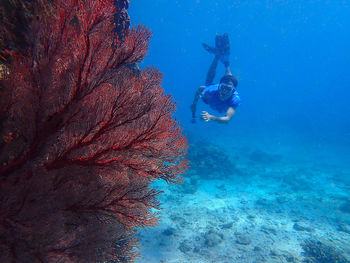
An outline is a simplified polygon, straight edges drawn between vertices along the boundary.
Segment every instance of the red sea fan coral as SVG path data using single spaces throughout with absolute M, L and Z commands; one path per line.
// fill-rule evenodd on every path
M 26 33 L 28 33 L 28 27 L 34 17 L 41 20 L 44 20 L 46 16 L 50 14 L 52 4 L 50 0 L 45 2 L 38 0 L 1 0 L 0 5 L 0 65 L 10 63 L 10 58 L 17 52 L 24 52 L 27 47 Z
M 151 210 L 159 205 L 156 199 L 158 192 L 149 186 L 153 180 L 162 179 L 171 183 L 180 181 L 179 176 L 187 168 L 187 161 L 183 158 L 188 146 L 177 122 L 172 118 L 175 106 L 170 96 L 164 95 L 161 85 L 161 74 L 152 67 L 134 74 L 128 65 L 141 61 L 147 53 L 150 32 L 143 27 L 127 31 L 122 42 L 114 33 L 114 8 L 112 0 L 66 0 L 62 1 L 50 1 L 50 14 L 42 21 L 33 20 L 30 26 L 29 45 L 25 54 L 17 54 L 11 60 L 9 77 L 1 80 L 1 97 L 0 164 L 0 262 L 132 262 L 135 255 L 133 249 L 136 241 L 131 237 L 135 227 L 153 226 L 158 218 Z M 37 1 L 44 6 L 46 1 Z

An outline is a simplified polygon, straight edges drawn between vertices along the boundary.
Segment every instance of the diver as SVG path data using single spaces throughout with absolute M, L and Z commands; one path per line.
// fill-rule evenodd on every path
M 206 79 L 205 86 L 200 86 L 197 90 L 191 107 L 192 115 L 192 123 L 196 123 L 196 113 L 197 103 L 200 98 L 213 109 L 221 113 L 226 112 L 226 115 L 220 117 L 210 114 L 206 111 L 202 111 L 201 117 L 205 122 L 214 121 L 221 123 L 228 123 L 234 115 L 237 107 L 240 105 L 241 100 L 236 89 L 238 82 L 236 78 L 231 74 L 229 59 L 230 51 L 230 47 L 228 35 L 226 34 L 216 36 L 215 43 L 215 48 L 203 43 L 203 48 L 210 53 L 215 55 L 207 74 Z M 212 84 L 216 74 L 216 70 L 219 60 L 222 62 L 225 68 L 225 75 L 220 80 L 220 84 Z

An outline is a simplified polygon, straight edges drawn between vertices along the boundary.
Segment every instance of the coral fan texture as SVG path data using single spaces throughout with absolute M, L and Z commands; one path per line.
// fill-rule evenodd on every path
M 161 86 L 161 75 L 154 67 L 133 73 L 128 65 L 142 61 L 147 52 L 150 33 L 145 27 L 124 31 L 123 42 L 115 31 L 116 8 L 112 0 L 86 0 L 42 1 L 36 2 L 45 16 L 34 16 L 28 26 L 28 32 L 25 37 L 28 45 L 23 52 L 19 51 L 11 56 L 9 77 L 1 80 L 0 181 L 0 262 L 132 262 L 135 255 L 134 250 L 135 241 L 132 234 L 136 227 L 154 226 L 158 218 L 151 208 L 158 208 L 157 196 L 159 192 L 149 187 L 152 180 L 161 179 L 171 183 L 180 182 L 179 176 L 186 168 L 187 162 L 184 158 L 187 146 L 186 141 L 173 117 L 175 106 L 170 96 L 166 96 Z

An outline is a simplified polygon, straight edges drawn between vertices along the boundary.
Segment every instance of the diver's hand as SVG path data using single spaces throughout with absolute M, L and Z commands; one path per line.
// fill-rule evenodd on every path
M 209 122 L 211 120 L 213 120 L 214 116 L 205 111 L 202 111 L 201 117 L 204 121 Z

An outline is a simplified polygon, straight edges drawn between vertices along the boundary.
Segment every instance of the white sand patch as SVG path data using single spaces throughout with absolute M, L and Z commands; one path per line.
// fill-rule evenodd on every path
M 243 173 L 239 175 L 230 175 L 221 180 L 205 180 L 196 175 L 198 183 L 191 186 L 190 179 L 186 182 L 193 193 L 185 190 L 184 186 L 177 186 L 159 185 L 160 189 L 166 192 L 161 198 L 163 206 L 161 223 L 156 227 L 140 233 L 140 240 L 142 257 L 136 262 L 153 263 L 207 263 L 302 262 L 304 258 L 302 245 L 304 240 L 311 239 L 323 241 L 339 249 L 345 257 L 350 257 L 350 233 L 346 233 L 346 227 L 350 228 L 349 214 L 343 212 L 339 208 L 343 202 L 350 198 L 350 191 L 346 187 L 346 182 L 331 179 L 333 170 L 321 168 L 308 163 L 304 165 L 282 161 L 267 167 L 262 164 L 253 163 L 246 156 L 241 158 L 238 167 Z

